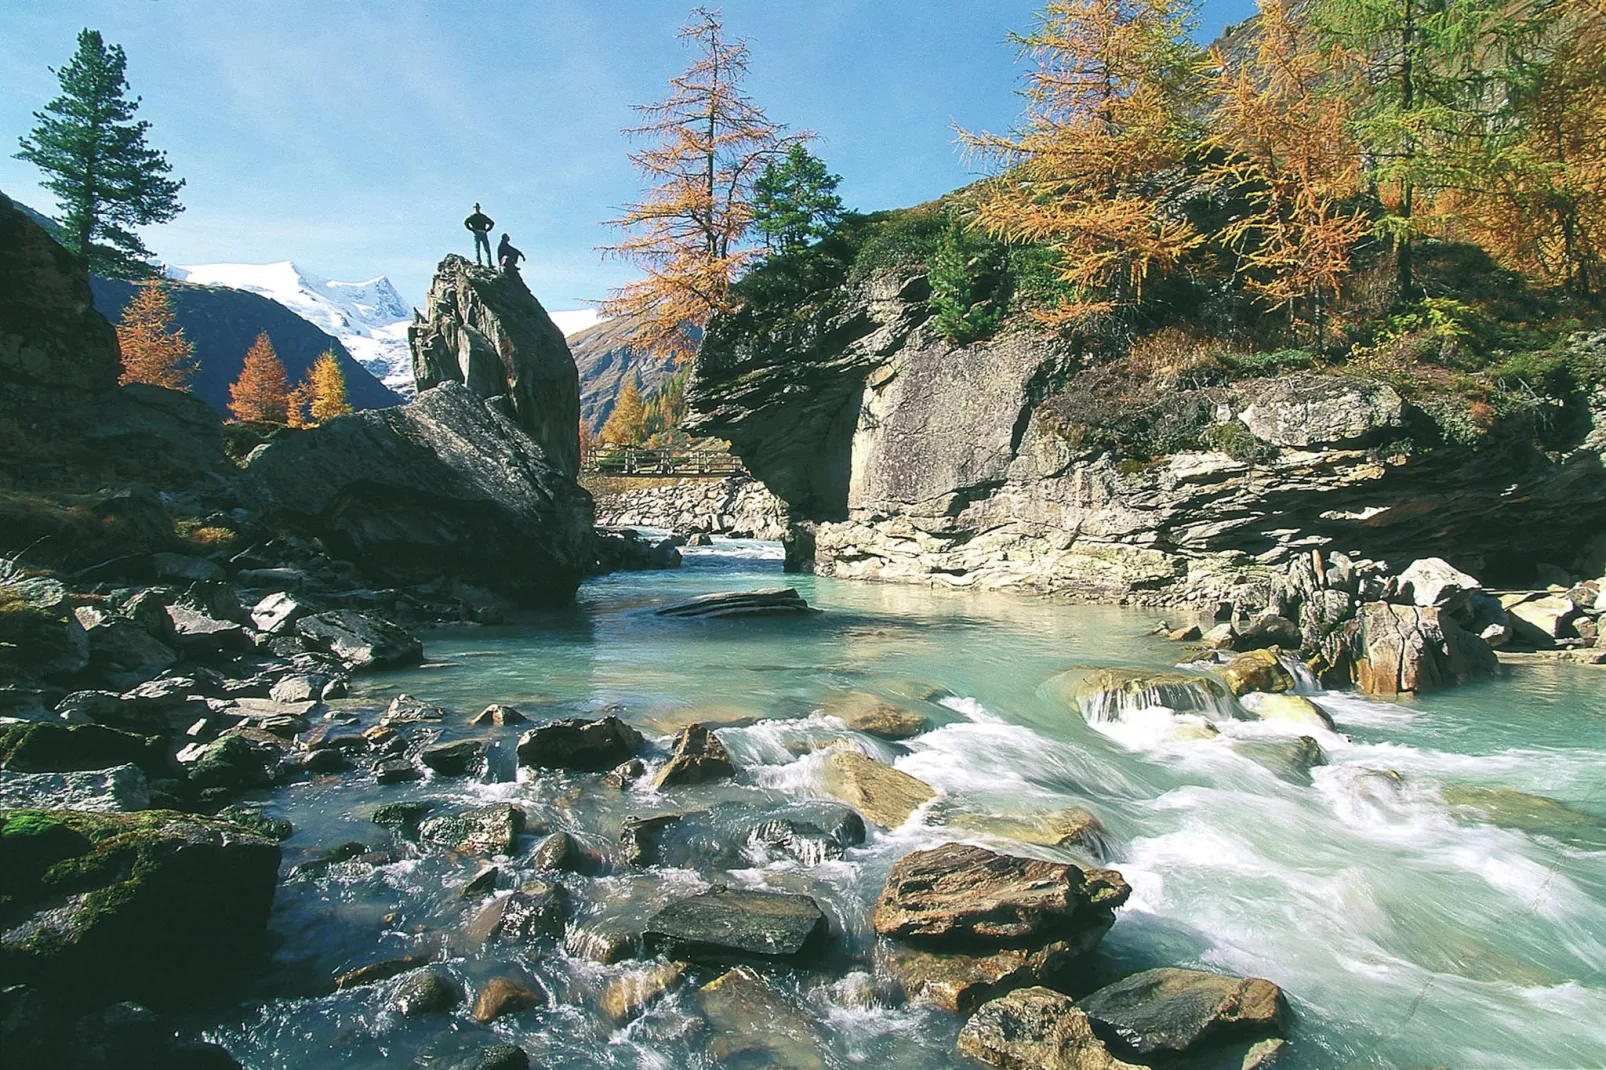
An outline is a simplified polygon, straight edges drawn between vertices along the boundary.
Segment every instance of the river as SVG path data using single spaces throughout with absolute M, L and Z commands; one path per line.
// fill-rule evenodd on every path
M 905 852 L 952 839 L 1088 865 L 1087 857 L 1010 840 L 1010 819 L 1083 805 L 1106 826 L 1105 864 L 1121 871 L 1134 891 L 1102 945 L 1096 969 L 1109 980 L 1154 965 L 1181 965 L 1268 978 L 1283 986 L 1295 1014 L 1285 1066 L 1606 1066 L 1606 676 L 1574 666 L 1523 665 L 1505 679 L 1400 704 L 1313 693 L 1338 730 L 1314 733 L 1328 759 L 1306 778 L 1281 776 L 1246 755 L 1242 743 L 1270 726 L 1227 719 L 1218 738 L 1171 743 L 1163 710 L 1096 732 L 1048 681 L 1071 666 L 1170 668 L 1180 648 L 1150 633 L 1160 614 L 1025 596 L 785 577 L 825 613 L 807 619 L 698 621 L 655 617 L 653 607 L 700 592 L 782 583 L 778 547 L 723 540 L 672 572 L 616 574 L 587 582 L 574 608 L 516 626 L 443 631 L 426 637 L 430 666 L 367 678 L 349 704 L 367 724 L 395 693 L 406 692 L 457 711 L 448 734 L 482 733 L 500 741 L 483 782 L 443 779 L 383 788 L 358 775 L 300 782 L 271 796 L 272 812 L 294 822 L 286 866 L 348 840 L 398 850 L 394 863 L 346 862 L 281 885 L 271 925 L 275 948 L 264 990 L 277 995 L 206 1030 L 250 1068 L 429 1066 L 500 1037 L 521 1045 L 550 1070 L 785 1065 L 785 1057 L 717 1063 L 690 982 L 619 1030 L 592 1009 L 598 988 L 634 965 L 601 966 L 554 947 L 471 946 L 461 933 L 472 905 L 457 894 L 478 863 L 402 844 L 368 819 L 376 803 L 414 798 L 517 802 L 534 818 L 604 850 L 624 815 L 711 809 L 687 836 L 714 843 L 767 815 L 798 812 L 819 796 L 817 744 L 845 739 L 940 790 L 910 822 L 818 866 L 741 857 L 686 867 L 566 878 L 576 919 L 632 918 L 715 881 L 814 894 L 833 922 L 833 952 L 821 968 L 775 978 L 812 1034 L 820 1065 L 923 1069 L 972 1065 L 952 1052 L 960 1021 L 924 1006 L 890 1007 L 872 997 L 869 914 L 890 865 Z M 697 719 L 716 725 L 740 772 L 735 783 L 650 792 L 602 790 L 594 777 L 513 777 L 516 727 L 468 730 L 465 717 L 490 702 L 514 703 L 537 722 L 616 706 L 652 740 Z M 467 1016 L 404 1020 L 389 1005 L 395 981 L 328 994 L 328 978 L 355 965 L 409 953 L 434 955 L 465 988 L 513 972 L 547 994 L 548 1006 L 480 1026 Z M 928 712 L 933 728 L 901 745 L 857 735 L 815 712 L 832 692 L 902 695 Z M 526 850 L 508 866 L 515 880 L 534 873 Z M 1220 1059 L 1235 1068 L 1241 1045 Z

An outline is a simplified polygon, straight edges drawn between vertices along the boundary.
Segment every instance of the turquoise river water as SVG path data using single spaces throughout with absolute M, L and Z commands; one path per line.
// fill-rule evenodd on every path
M 1074 853 L 1011 841 L 1008 820 L 1082 805 L 1107 828 L 1105 859 L 1134 889 L 1098 954 L 1097 972 L 1110 979 L 1154 965 L 1184 965 L 1273 979 L 1285 989 L 1295 1014 L 1287 1067 L 1577 1067 L 1606 1065 L 1606 674 L 1574 666 L 1521 666 L 1500 680 L 1402 705 L 1312 693 L 1339 731 L 1314 733 L 1328 760 L 1307 778 L 1284 778 L 1242 753 L 1244 740 L 1271 732 L 1269 723 L 1220 717 L 1216 739 L 1172 742 L 1167 711 L 1140 711 L 1096 731 L 1051 681 L 1071 667 L 1171 668 L 1179 647 L 1149 634 L 1159 614 L 1044 599 L 781 576 L 778 547 L 728 540 L 687 554 L 680 571 L 618 574 L 586 583 L 575 608 L 514 627 L 443 631 L 427 638 L 431 666 L 369 678 L 349 705 L 367 723 L 399 691 L 455 710 L 451 734 L 481 733 L 498 742 L 485 777 L 378 788 L 363 776 L 319 778 L 270 795 L 271 811 L 294 822 L 285 866 L 352 839 L 398 852 L 390 864 L 348 862 L 281 886 L 273 918 L 274 960 L 263 1001 L 206 1029 L 249 1068 L 447 1066 L 459 1052 L 505 1038 L 551 1070 L 789 1065 L 932 1069 L 972 1065 L 952 1051 L 960 1021 L 928 1007 L 878 1001 L 869 973 L 870 912 L 890 864 L 906 852 L 952 839 L 1088 864 Z M 537 820 L 603 850 L 625 815 L 708 809 L 707 837 L 819 801 L 817 744 L 844 740 L 935 786 L 940 795 L 904 825 L 817 867 L 745 857 L 568 879 L 574 923 L 635 917 L 717 880 L 815 895 L 833 923 L 833 955 L 818 969 L 773 978 L 812 1037 L 812 1055 L 727 1064 L 716 1061 L 696 1002 L 697 973 L 639 1020 L 615 1029 L 593 1007 L 599 988 L 639 964 L 597 965 L 558 946 L 474 948 L 462 935 L 471 906 L 456 893 L 479 863 L 402 844 L 367 818 L 376 803 L 414 798 L 518 802 Z M 514 775 L 515 727 L 469 730 L 461 722 L 488 702 L 515 703 L 536 722 L 618 707 L 660 750 L 676 727 L 697 719 L 716 726 L 740 771 L 734 784 L 610 793 L 586 777 Z M 406 954 L 433 955 L 466 989 L 511 971 L 546 993 L 548 1006 L 479 1025 L 467 1014 L 404 1020 L 390 1007 L 394 982 L 330 993 L 328 979 L 356 965 Z M 791 582 L 824 613 L 807 619 L 698 621 L 656 618 L 652 608 L 695 593 Z M 855 734 L 818 712 L 833 692 L 916 696 L 934 727 L 902 745 Z M 535 872 L 523 844 L 512 879 Z

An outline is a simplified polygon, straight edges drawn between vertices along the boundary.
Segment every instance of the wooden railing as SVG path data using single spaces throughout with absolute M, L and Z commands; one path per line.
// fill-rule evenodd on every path
M 587 452 L 582 459 L 582 471 L 613 475 L 680 477 L 699 475 L 722 475 L 745 474 L 745 469 L 737 458 L 730 453 L 718 450 L 653 449 L 638 447 L 600 446 Z

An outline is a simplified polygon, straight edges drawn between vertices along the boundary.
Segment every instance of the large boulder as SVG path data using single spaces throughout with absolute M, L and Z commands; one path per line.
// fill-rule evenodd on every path
M 960 1032 L 956 1050 L 982 1062 L 1011 1070 L 1141 1070 L 1137 1066 L 1114 1057 L 1095 1033 L 1087 1015 L 1076 1007 L 1070 997 L 1043 987 L 1032 987 L 1013 992 L 984 1004 Z
M 826 755 L 821 766 L 821 784 L 827 794 L 853 807 L 870 820 L 884 827 L 895 828 L 903 824 L 919 807 L 936 796 L 935 790 L 916 778 L 854 750 L 836 749 Z
M 828 931 L 826 917 L 810 896 L 768 892 L 736 891 L 711 891 L 673 902 L 652 916 L 643 935 L 650 949 L 664 949 L 674 957 L 722 963 L 761 962 L 797 963 L 807 960 L 822 950 Z
M 399 584 L 415 584 L 446 576 L 489 588 L 527 605 L 568 601 L 584 574 L 591 548 L 592 501 L 564 467 L 513 423 L 459 384 L 448 382 L 423 392 L 408 406 L 351 414 L 279 439 L 255 453 L 243 479 L 245 491 L 269 517 L 321 536 L 341 557 L 362 562 L 378 578 Z
M 159 1006 L 215 995 L 220 985 L 239 976 L 262 948 L 281 855 L 277 844 L 227 822 L 161 810 L 130 814 L 93 814 L 70 811 L 11 810 L 0 815 L 0 987 L 24 982 L 81 1001 L 135 999 Z
M 571 718 L 550 723 L 523 733 L 517 744 L 517 758 L 520 765 L 542 768 L 559 768 L 596 772 L 608 770 L 631 758 L 644 742 L 640 733 L 614 715 L 597 720 Z
M 1097 1029 L 1122 1048 L 1144 1057 L 1172 1055 L 1193 1051 L 1224 1040 L 1284 1033 L 1289 1013 L 1280 988 L 1269 980 L 1228 976 L 1187 969 L 1161 968 L 1136 974 L 1099 989 L 1076 1004 L 1089 1017 Z
M 457 382 L 507 415 L 539 446 L 555 469 L 573 478 L 579 471 L 579 375 L 563 335 L 516 272 L 504 273 L 471 264 L 454 253 L 441 260 L 426 299 L 425 319 L 409 328 L 408 337 L 413 356 L 415 383 L 420 394 L 442 383 Z
M 1465 631 L 1447 614 L 1436 608 L 1372 602 L 1361 605 L 1355 618 L 1323 648 L 1332 663 L 1348 666 L 1353 683 L 1369 694 L 1387 697 L 1437 690 L 1498 673 L 1498 661 L 1485 641 Z

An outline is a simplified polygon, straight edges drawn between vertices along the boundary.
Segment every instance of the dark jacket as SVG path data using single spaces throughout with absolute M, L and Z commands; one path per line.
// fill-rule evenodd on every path
M 497 257 L 499 262 L 511 262 L 516 264 L 517 260 L 524 258 L 524 254 L 511 244 L 509 240 L 505 238 L 499 244 L 497 250 Z
M 494 226 L 494 221 L 482 212 L 474 212 L 465 219 L 464 224 L 467 229 L 477 232 L 489 232 Z

